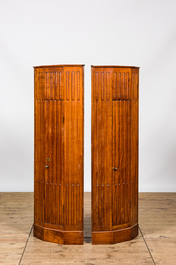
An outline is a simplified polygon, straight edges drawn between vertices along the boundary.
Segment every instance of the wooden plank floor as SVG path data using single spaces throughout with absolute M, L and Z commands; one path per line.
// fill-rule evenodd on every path
M 33 219 L 33 193 L 0 193 L 0 264 L 26 265 L 45 264 L 66 264 L 70 265 L 75 264 L 86 265 L 121 264 L 142 265 L 152 264 L 165 265 L 169 264 L 173 265 L 176 264 L 176 193 L 139 193 L 139 223 L 140 227 L 139 236 L 134 240 L 113 245 L 91 245 L 91 209 L 90 205 L 91 201 L 90 193 L 85 193 L 85 214 L 84 218 L 85 236 L 84 245 L 80 246 L 64 246 L 52 243 L 44 242 L 33 237 L 32 231 Z

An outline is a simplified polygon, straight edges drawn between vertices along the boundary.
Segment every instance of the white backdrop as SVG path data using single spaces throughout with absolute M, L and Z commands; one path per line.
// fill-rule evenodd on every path
M 33 66 L 48 64 L 85 64 L 85 154 L 84 183 L 85 191 L 91 191 L 91 78 L 90 65 L 97 64 L 133 65 L 140 66 L 140 150 L 139 191 L 176 191 L 176 98 L 176 0 L 170 0 L 105 0 L 15 0 L 0 1 L 0 191 L 33 191 L 33 137 L 34 123 L 33 116 L 34 112 L 33 99 Z

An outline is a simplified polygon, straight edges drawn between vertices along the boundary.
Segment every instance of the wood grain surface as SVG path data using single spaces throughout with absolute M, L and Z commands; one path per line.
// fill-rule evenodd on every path
M 137 229 L 132 228 L 138 226 L 138 106 L 139 68 L 135 67 L 107 66 L 92 66 L 92 240 L 93 244 L 97 244 L 114 243 L 131 239 L 137 235 Z
M 84 128 L 84 70 L 83 66 L 77 65 L 60 65 L 56 66 L 47 66 L 35 67 L 34 71 L 35 77 L 35 81 L 34 85 L 35 89 L 35 123 L 34 144 L 35 148 L 34 161 L 34 231 L 34 236 L 39 237 L 39 231 L 43 233 L 42 240 L 55 241 L 62 242 L 62 244 L 68 244 L 69 240 L 64 240 L 64 232 L 69 231 L 78 231 L 77 235 L 79 244 L 81 243 L 80 238 L 80 233 L 82 236 L 82 244 L 83 242 L 83 150 Z M 75 244 L 76 244 L 75 233 L 73 234 Z M 70 232 L 70 242 L 74 243 L 72 241 Z

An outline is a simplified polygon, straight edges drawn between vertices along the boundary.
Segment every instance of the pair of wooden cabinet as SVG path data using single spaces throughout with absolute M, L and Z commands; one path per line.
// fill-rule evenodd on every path
M 35 147 L 34 162 L 34 236 L 40 239 L 61 244 L 83 244 L 83 203 L 84 185 L 83 181 L 84 159 L 84 65 L 57 65 L 55 66 L 46 66 L 34 67 L 35 81 L 35 132 L 34 143 Z M 107 66 L 92 66 L 92 244 L 110 244 L 129 240 L 137 236 L 138 232 L 138 89 L 139 67 Z

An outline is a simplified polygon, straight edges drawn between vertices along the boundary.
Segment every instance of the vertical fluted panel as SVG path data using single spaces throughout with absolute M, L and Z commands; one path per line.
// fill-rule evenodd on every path
M 63 98 L 64 91 L 63 84 L 63 74 L 61 70 L 59 69 L 48 69 L 50 68 L 46 69 L 42 79 L 42 87 L 41 91 L 43 91 L 42 98 L 44 98 L 46 100 L 62 100 Z
M 131 73 L 130 69 L 126 69 L 114 68 L 113 71 L 113 79 L 112 96 L 112 100 L 121 100 L 125 99 L 126 100 L 130 99 L 130 87 Z
M 64 199 L 66 203 L 64 208 L 65 212 L 66 227 L 65 228 L 67 231 L 80 229 L 83 226 L 81 221 L 83 217 L 82 214 L 82 189 L 83 181 L 82 183 L 83 157 L 82 155 L 83 151 L 83 133 L 82 129 L 83 123 L 83 106 L 82 75 L 82 71 L 78 67 L 73 69 L 69 67 L 64 67 L 64 82 L 66 85 L 66 94 L 64 100 L 65 117 L 64 128 L 64 136 L 66 140 L 64 142 L 65 169 L 65 178 L 64 183 L 66 190 L 66 195 L 64 195 Z
M 53 225 L 63 225 L 63 182 L 63 160 L 63 115 L 62 104 L 63 95 L 62 68 L 58 69 L 47 68 L 45 69 L 35 69 L 35 116 L 36 114 L 35 123 L 35 218 L 39 225 L 43 222 Z M 45 168 L 46 163 L 49 167 L 49 169 Z
M 56 68 L 53 72 L 48 70 L 45 74 L 45 82 L 47 99 L 45 101 L 45 135 L 46 155 L 45 162 L 49 167 L 49 169 L 45 169 L 45 181 L 46 179 L 45 188 L 45 222 L 50 224 L 57 225 L 63 225 L 63 193 L 62 195 L 63 187 L 63 172 L 62 168 L 63 158 L 63 114 L 62 107 L 63 103 L 60 99 L 62 90 L 62 72 L 58 70 L 56 73 Z
M 113 226 L 121 225 L 122 224 L 126 224 L 130 222 L 130 210 L 129 212 L 130 206 L 130 101 L 123 101 L 119 100 L 113 102 L 113 166 L 117 168 L 117 170 L 113 172 Z
M 104 68 L 103 69 L 95 71 L 93 78 L 95 86 L 93 92 L 92 96 L 96 103 L 92 107 L 92 121 L 95 126 L 94 127 L 92 138 L 93 146 L 96 150 L 93 154 L 92 163 L 92 174 L 96 176 L 96 177 L 92 179 L 93 192 L 92 199 L 92 204 L 93 212 L 92 223 L 95 230 L 105 230 L 110 229 L 111 225 L 111 195 L 110 197 L 112 187 L 111 183 L 112 165 L 111 158 L 106 154 L 111 152 L 111 138 L 110 136 L 112 132 L 109 128 L 112 128 L 112 120 L 111 118 L 112 104 L 110 99 L 112 98 L 112 92 L 111 88 L 112 80 L 111 76 L 112 76 L 111 70 Z

